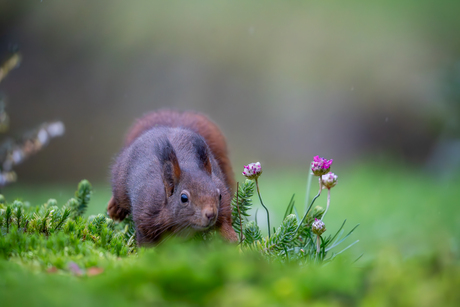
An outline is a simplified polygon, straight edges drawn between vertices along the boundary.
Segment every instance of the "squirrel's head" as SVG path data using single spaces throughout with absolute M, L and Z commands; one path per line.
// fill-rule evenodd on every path
M 205 142 L 199 135 L 192 139 L 193 153 L 188 155 L 187 159 L 183 160 L 179 163 L 176 153 L 170 142 L 166 140 L 158 147 L 160 162 L 162 165 L 162 175 L 165 191 L 165 204 L 166 208 L 173 216 L 174 221 L 179 229 L 189 228 L 200 231 L 208 229 L 214 226 L 218 218 L 222 202 L 225 201 L 230 202 L 231 195 L 222 180 L 213 174 L 212 164 L 210 159 L 209 150 Z

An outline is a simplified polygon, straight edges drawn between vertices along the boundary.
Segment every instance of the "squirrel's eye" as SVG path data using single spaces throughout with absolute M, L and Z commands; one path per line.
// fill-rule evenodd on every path
M 188 196 L 185 194 L 181 194 L 181 202 L 184 203 L 188 202 Z
M 219 195 L 219 200 L 223 199 L 222 198 L 222 195 L 220 193 Z

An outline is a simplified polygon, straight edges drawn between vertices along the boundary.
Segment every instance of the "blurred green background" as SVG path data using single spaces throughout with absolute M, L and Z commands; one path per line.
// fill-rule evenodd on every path
M 45 121 L 57 119 L 66 123 L 66 134 L 16 168 L 18 182 L 1 190 L 9 201 L 18 197 L 38 204 L 55 197 L 61 205 L 72 195 L 75 185 L 84 177 L 96 186 L 89 214 L 103 212 L 110 196 L 109 169 L 114 156 L 120 150 L 124 134 L 134 119 L 151 110 L 163 107 L 197 110 L 208 114 L 222 129 L 227 138 L 237 181 L 243 164 L 260 161 L 264 169 L 261 185 L 263 198 L 274 214 L 274 224 L 278 225 L 291 196 L 295 192 L 298 211 L 304 209 L 306 180 L 310 161 L 316 154 L 334 159 L 333 170 L 339 177 L 339 184 L 333 191 L 331 208 L 325 221 L 331 231 L 347 218 L 348 229 L 361 222 L 354 238 L 362 241 L 348 252 L 372 259 L 383 246 L 394 244 L 404 257 L 440 249 L 458 253 L 459 220 L 460 120 L 460 3 L 451 1 L 250 1 L 36 1 L 0 1 L 0 54 L 5 55 L 18 47 L 24 62 L 0 84 L 0 91 L 6 96 L 11 123 L 9 134 L 16 135 Z M 325 206 L 324 195 L 317 204 Z M 264 222 L 259 210 L 259 222 Z

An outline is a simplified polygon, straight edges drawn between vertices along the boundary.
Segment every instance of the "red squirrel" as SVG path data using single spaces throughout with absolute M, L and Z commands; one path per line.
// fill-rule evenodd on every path
M 112 197 L 108 204 L 108 215 L 115 220 L 122 220 L 130 213 L 135 224 L 138 244 L 158 243 L 164 235 L 178 233 L 190 233 L 212 229 L 217 229 L 226 240 L 233 242 L 237 242 L 237 236 L 232 226 L 231 213 L 231 203 L 235 183 L 224 137 L 217 125 L 203 115 L 195 112 L 180 112 L 169 110 L 162 110 L 145 115 L 136 121 L 127 134 L 123 148 L 117 157 L 112 167 Z

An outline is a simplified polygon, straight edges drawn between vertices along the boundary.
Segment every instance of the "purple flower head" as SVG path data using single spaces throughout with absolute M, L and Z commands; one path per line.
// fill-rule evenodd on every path
M 262 170 L 260 162 L 255 162 L 257 163 L 251 163 L 245 166 L 244 165 L 244 169 L 242 173 L 246 178 L 251 179 L 251 180 L 256 179 L 262 174 Z
M 316 156 L 315 155 L 314 160 L 311 164 L 311 169 L 314 175 L 317 176 L 321 176 L 326 174 L 329 172 L 333 159 L 328 160 L 322 157 Z
M 323 234 L 326 230 L 325 224 L 320 220 L 316 218 L 315 217 L 315 221 L 312 224 L 312 232 L 315 234 L 319 235 Z
M 321 178 L 322 182 L 322 186 L 325 188 L 330 189 L 336 185 L 338 176 L 331 172 L 327 173 L 329 174 L 324 175 L 323 174 Z

